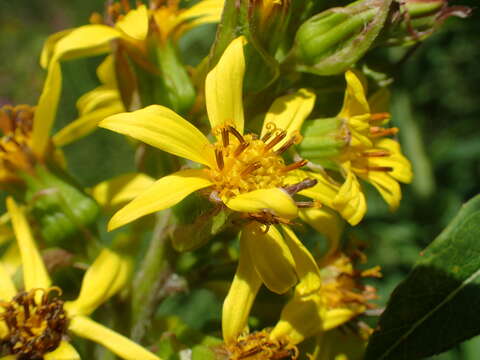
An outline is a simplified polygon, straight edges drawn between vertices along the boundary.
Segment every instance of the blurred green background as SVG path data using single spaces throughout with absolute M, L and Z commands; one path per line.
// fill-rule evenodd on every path
M 416 49 L 394 76 L 392 112 L 394 125 L 401 127 L 400 138 L 406 153 L 413 163 L 415 176 L 413 184 L 404 187 L 404 198 L 398 213 L 390 214 L 386 206 L 375 191 L 368 189 L 369 213 L 362 226 L 353 230 L 356 236 L 369 243 L 369 263 L 383 265 L 385 277 L 374 285 L 379 286 L 382 304 L 386 302 L 391 291 L 408 272 L 413 262 L 419 257 L 419 253 L 447 224 L 465 201 L 480 192 L 480 46 L 480 17 L 475 11 L 469 19 L 449 19 L 439 31 Z M 33 0 L 10 1 L 2 0 L 0 14 L 0 104 L 36 104 L 45 74 L 38 64 L 40 50 L 47 35 L 62 29 L 87 23 L 92 11 L 103 11 L 104 3 L 98 0 L 83 0 L 57 1 Z M 100 181 L 133 169 L 133 153 L 122 137 L 113 133 L 100 130 L 94 134 L 66 148 L 70 169 L 85 186 L 90 186 Z M 75 101 L 80 95 L 98 85 L 94 70 L 100 59 L 90 59 L 64 64 L 65 88 L 60 109 L 57 128 L 76 118 Z M 444 360 L 478 360 L 480 352 L 480 338 L 476 338 L 449 352 L 433 358 Z M 405 50 L 392 48 L 374 53 L 376 61 L 397 62 Z M 477 1 L 451 1 L 450 3 L 475 6 Z M 194 44 L 200 48 L 206 44 L 206 40 Z

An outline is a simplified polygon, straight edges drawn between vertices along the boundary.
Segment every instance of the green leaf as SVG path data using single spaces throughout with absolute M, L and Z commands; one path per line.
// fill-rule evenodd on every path
M 252 30 L 254 26 L 251 22 L 250 11 L 250 2 L 245 0 L 239 1 L 227 1 L 224 8 L 221 21 L 218 27 L 216 38 L 211 50 L 209 58 L 210 68 L 214 67 L 231 41 L 241 35 L 245 36 L 248 42 L 244 49 L 247 66 L 244 82 L 244 89 L 248 92 L 257 93 L 264 89 L 274 82 L 279 75 L 279 66 L 277 61 L 265 49 L 257 38 Z
M 440 353 L 480 333 L 480 323 L 478 319 L 478 308 L 480 301 L 480 195 L 477 196 L 465 204 L 450 224 L 424 251 L 407 278 L 394 291 L 385 311 L 381 316 L 378 327 L 372 336 L 366 352 L 366 360 L 385 360 L 404 359 L 413 360 Z

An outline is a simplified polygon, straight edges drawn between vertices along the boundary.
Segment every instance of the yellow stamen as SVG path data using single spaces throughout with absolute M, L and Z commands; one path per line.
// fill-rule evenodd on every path
M 390 135 L 394 135 L 398 133 L 398 128 L 385 128 L 374 126 L 370 128 L 370 133 L 371 137 L 375 138 L 380 137 L 388 136 Z
M 214 189 L 220 198 L 224 199 L 236 196 L 240 194 L 260 189 L 264 189 L 284 187 L 284 180 L 288 172 L 306 165 L 307 161 L 302 160 L 286 166 L 280 154 L 289 147 L 299 141 L 300 134 L 295 134 L 279 150 L 273 150 L 274 146 L 286 137 L 286 132 L 282 130 L 272 129 L 269 134 L 260 139 L 254 134 L 243 135 L 231 125 L 224 126 L 213 130 L 219 140 L 213 145 L 217 166 L 208 170 L 211 179 L 214 184 Z M 276 131 L 277 135 L 273 136 Z

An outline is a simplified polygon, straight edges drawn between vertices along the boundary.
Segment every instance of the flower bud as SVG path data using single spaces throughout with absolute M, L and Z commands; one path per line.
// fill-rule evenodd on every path
M 69 247 L 66 241 L 70 240 L 74 236 L 84 232 L 95 222 L 99 213 L 99 209 L 98 205 L 91 197 L 86 194 L 69 178 L 65 175 L 57 171 L 53 171 L 42 165 L 38 165 L 33 174 L 25 173 L 23 176 L 27 187 L 26 198 L 27 202 L 31 204 L 31 213 L 38 223 L 42 236 L 49 246 L 56 246 Z
M 184 115 L 190 110 L 194 103 L 196 94 L 190 77 L 185 66 L 180 60 L 177 48 L 171 40 L 168 40 L 164 43 L 153 41 L 149 42 L 149 67 L 144 64 L 135 63 L 134 67 L 138 85 L 138 90 L 142 106 L 146 106 L 154 104 L 160 104 L 172 109 L 176 112 Z
M 407 0 L 399 5 L 397 2 L 397 7 L 391 14 L 387 20 L 385 31 L 378 43 L 389 45 L 409 45 L 423 40 L 435 32 L 443 23 L 448 17 L 453 16 L 464 18 L 470 15 L 471 9 L 464 6 L 456 6 L 448 7 L 448 0 Z
M 314 162 L 323 166 L 328 166 L 327 159 L 334 157 L 339 154 L 339 153 L 348 140 L 348 136 L 345 132 L 342 119 L 337 117 L 326 118 L 309 121 L 305 124 L 302 131 L 303 141 L 296 147 L 301 157 Z
M 378 1 L 363 0 L 355 2 L 346 7 L 332 8 L 314 16 L 301 25 L 297 32 L 293 51 L 293 55 L 298 70 L 323 75 L 334 75 L 345 71 L 361 58 L 370 47 L 383 27 L 389 11 L 392 0 Z

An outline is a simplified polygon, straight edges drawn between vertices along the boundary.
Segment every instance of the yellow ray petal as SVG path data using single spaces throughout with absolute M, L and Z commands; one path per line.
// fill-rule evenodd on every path
M 238 267 L 228 293 L 223 304 L 222 319 L 222 331 L 225 344 L 236 340 L 238 336 L 246 330 L 248 318 L 249 314 L 257 293 L 262 283 L 260 278 L 256 271 L 245 241 L 240 241 L 240 255 Z
M 59 147 L 65 146 L 81 138 L 86 136 L 98 128 L 97 127 L 99 122 L 109 116 L 120 113 L 125 110 L 121 101 L 118 98 L 117 101 L 99 109 L 93 111 L 74 120 L 53 136 L 53 141 L 56 146 Z
M 144 41 L 147 37 L 149 26 L 149 19 L 147 7 L 145 5 L 141 5 L 134 9 L 130 10 L 122 19 L 115 24 L 115 27 L 119 29 L 127 35 L 132 38 L 139 41 Z
M 395 211 L 399 207 L 402 196 L 401 190 L 400 186 L 397 181 L 388 174 L 389 173 L 374 171 L 370 171 L 365 179 L 373 185 L 380 193 L 389 206 L 390 211 Z
M 53 56 L 55 51 L 55 47 L 58 41 L 67 35 L 75 29 L 68 29 L 66 30 L 60 31 L 49 36 L 45 42 L 41 52 L 40 61 L 42 68 L 46 69 L 48 66 Z
M 84 276 L 79 296 L 75 301 L 67 302 L 65 306 L 69 316 L 84 315 L 89 315 L 99 306 L 106 301 L 127 282 L 128 276 L 122 269 L 128 264 L 129 260 L 113 251 L 107 249 L 103 249 L 93 264 L 89 268 Z
M 224 200 L 226 206 L 235 211 L 247 213 L 255 213 L 263 211 L 269 212 L 279 217 L 287 219 L 292 219 L 296 217 L 298 213 L 298 209 L 294 201 L 290 195 L 283 190 L 278 188 L 272 188 L 270 189 L 261 189 L 241 194 L 233 198 Z
M 299 214 L 300 219 L 308 224 L 321 234 L 325 235 L 328 241 L 328 250 L 324 257 L 326 258 L 337 250 L 339 245 L 344 226 L 344 221 L 341 220 L 338 215 L 331 210 L 325 207 L 320 208 L 308 208 L 300 209 Z
M 10 275 L 5 268 L 1 262 L 0 264 L 0 301 L 10 301 L 17 293 L 17 291 L 13 282 L 10 276 Z
M 184 10 L 178 15 L 179 23 L 182 23 L 177 29 L 175 33 L 176 38 L 180 36 L 187 31 L 200 25 L 210 23 L 216 23 L 220 21 L 221 16 L 224 5 L 224 0 L 203 0 L 189 8 Z
M 245 61 L 243 49 L 246 40 L 243 36 L 237 38 L 230 43 L 217 64 L 207 75 L 205 86 L 206 105 L 209 119 L 212 129 L 229 124 L 236 128 L 239 132 L 243 134 L 244 124 L 243 101 L 242 95 L 244 72 L 245 74 Z
M 338 116 L 345 118 L 350 118 L 356 115 L 368 114 L 370 113 L 370 109 L 365 93 L 365 89 L 361 79 L 360 74 L 350 70 L 345 73 L 345 77 L 347 84 L 343 106 Z
M 130 136 L 169 153 L 186 158 L 199 163 L 212 167 L 216 166 L 213 150 L 207 138 L 196 128 L 190 123 L 171 110 L 165 107 L 157 105 L 153 105 L 133 112 L 114 115 L 100 122 L 99 126 L 126 135 Z
M 13 355 L 6 355 L 8 356 L 1 357 L 0 360 L 17 360 L 17 357 Z
M 109 106 L 115 103 L 121 103 L 120 95 L 117 89 L 104 85 L 98 87 L 93 90 L 86 93 L 79 98 L 76 105 L 80 116 L 86 115 L 92 112 Z M 126 110 L 122 110 L 123 113 Z
M 84 316 L 76 316 L 71 319 L 69 326 L 69 330 L 81 337 L 91 340 L 100 344 L 107 348 L 121 358 L 127 360 L 160 360 L 160 358 L 134 342 L 123 336 Z
M 36 288 L 41 288 L 46 289 L 50 286 L 51 282 L 43 261 L 34 241 L 29 225 L 22 211 L 11 197 L 7 197 L 7 208 L 12 220 L 13 227 L 20 252 L 22 260 L 24 282 L 26 291 Z
M 302 296 L 311 292 L 319 289 L 321 285 L 320 271 L 314 258 L 301 242 L 295 234 L 288 226 L 282 225 L 282 228 L 285 242 L 289 248 L 295 262 L 295 267 L 299 282 L 295 289 L 295 293 Z
M 401 153 L 401 149 L 400 144 L 396 141 L 388 138 L 384 138 L 377 141 L 374 145 L 376 148 L 385 149 L 389 151 L 390 155 L 385 157 L 371 158 L 369 159 L 375 166 L 386 167 L 390 167 L 394 170 L 388 172 L 388 174 L 397 180 L 404 183 L 409 183 L 412 181 L 413 175 L 410 161 Z
M 269 131 L 268 127 L 272 123 L 276 128 L 287 131 L 287 136 L 275 146 L 275 149 L 279 148 L 290 139 L 293 133 L 299 132 L 305 119 L 309 116 L 315 103 L 316 94 L 307 89 L 301 89 L 296 92 L 276 99 L 270 108 L 266 115 L 263 126 L 261 136 L 262 137 Z
M 289 302 L 287 304 L 282 311 L 280 319 L 270 334 L 271 338 L 278 339 L 287 337 L 293 344 L 297 344 L 301 342 L 305 339 L 321 331 L 322 330 L 323 318 L 326 311 L 321 305 L 319 296 L 314 295 L 306 297 L 295 297 Z
M 56 61 L 52 61 L 49 66 L 46 80 L 35 111 L 33 123 L 32 144 L 32 150 L 37 157 L 42 158 L 48 146 L 50 131 L 56 116 L 56 113 L 60 96 L 62 83 L 62 78 L 60 64 Z
M 32 140 L 32 148 L 35 154 L 41 158 L 45 151 L 48 144 L 49 134 L 55 118 L 62 85 L 62 76 L 59 61 L 84 56 L 91 56 L 100 54 L 106 52 L 110 49 L 110 41 L 121 36 L 120 32 L 111 27 L 103 25 L 86 25 L 73 30 L 56 42 L 53 50 L 46 51 L 52 53 L 48 68 L 48 73 L 44 85 L 35 113 Z
M 106 25 L 95 24 L 93 25 L 87 25 L 79 27 L 71 31 L 70 33 L 63 37 L 56 43 L 51 61 L 57 60 L 67 60 L 87 56 L 94 56 L 110 51 L 110 42 L 122 36 L 121 32 L 114 28 Z
M 104 208 L 108 208 L 108 209 L 116 207 L 126 202 L 130 201 L 142 193 L 146 189 L 154 184 L 155 180 L 147 175 L 139 173 L 128 173 L 100 183 L 93 188 L 90 192 L 94 199 Z
M 186 21 L 194 19 L 199 19 L 206 18 L 210 20 L 210 22 L 219 22 L 224 5 L 225 0 L 203 0 L 190 7 L 181 12 L 178 16 L 182 21 Z
M 327 311 L 324 317 L 323 326 L 323 330 L 326 331 L 332 329 L 341 325 L 347 322 L 354 317 L 358 313 L 346 308 L 338 308 L 336 309 L 332 309 Z
M 183 170 L 164 177 L 158 180 L 150 187 L 131 202 L 117 212 L 112 218 L 109 223 L 109 231 L 119 227 L 148 214 L 168 208 L 176 204 L 193 192 L 212 185 L 212 183 L 203 170 Z
M 61 341 L 61 342 L 58 348 L 53 351 L 44 355 L 44 360 L 80 360 L 80 356 L 72 345 L 65 341 Z
M 349 165 L 345 165 L 344 168 L 347 173 L 347 177 L 344 183 L 341 187 L 333 202 L 333 208 L 337 210 L 351 225 L 356 225 L 361 221 L 367 210 L 366 199 L 357 178 L 354 173 L 350 170 Z
M 297 280 L 295 269 L 295 263 L 291 253 L 282 236 L 278 230 L 273 226 L 269 226 L 267 234 L 265 232 L 262 225 L 256 222 L 253 222 L 243 227 L 240 241 L 243 242 L 250 255 L 255 268 L 259 276 L 267 288 L 276 293 L 283 294 L 296 284 Z
M 115 66 L 115 62 L 114 55 L 111 54 L 105 57 L 105 58 L 97 68 L 96 72 L 97 76 L 101 83 L 105 85 L 110 88 L 117 88 L 117 84 Z

